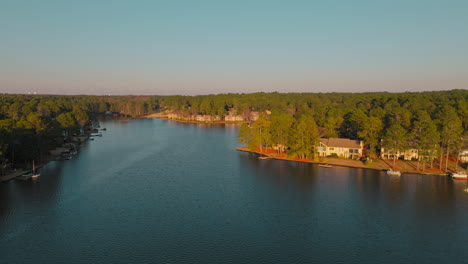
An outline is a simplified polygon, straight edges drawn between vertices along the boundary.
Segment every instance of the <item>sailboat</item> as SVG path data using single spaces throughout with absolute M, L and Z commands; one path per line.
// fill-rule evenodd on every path
M 39 177 L 41 175 L 35 171 L 35 165 L 34 160 L 32 166 L 32 171 L 30 172 L 17 177 L 15 178 L 18 180 L 24 181 L 30 179 L 30 178 L 35 179 Z
M 35 166 L 34 161 L 33 159 L 32 174 L 31 178 L 35 179 L 39 177 L 40 175 L 39 173 L 35 172 Z

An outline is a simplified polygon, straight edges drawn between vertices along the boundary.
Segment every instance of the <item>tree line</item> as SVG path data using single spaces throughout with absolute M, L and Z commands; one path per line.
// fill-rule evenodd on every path
M 118 113 L 119 115 L 136 116 L 143 115 L 153 111 L 155 103 L 153 97 L 135 96 L 72 96 L 50 95 L 19 95 L 1 94 L 0 99 L 0 165 L 2 170 L 15 168 L 31 163 L 31 160 L 40 160 L 46 157 L 50 150 L 70 140 L 71 135 L 78 135 L 96 114 L 110 112 Z
M 443 167 L 442 158 L 450 155 L 458 157 L 457 153 L 464 145 L 467 137 L 468 119 L 467 90 L 446 91 L 391 93 L 382 92 L 374 93 L 275 93 L 228 94 L 193 96 L 172 96 L 156 97 L 160 109 L 169 109 L 185 116 L 197 114 L 208 115 L 226 115 L 227 111 L 235 109 L 240 113 L 271 111 L 271 115 L 263 114 L 256 123 L 242 126 L 239 135 L 240 141 L 250 147 L 281 146 L 277 149 L 287 147 L 289 154 L 301 157 L 314 157 L 315 145 L 320 137 L 337 137 L 363 140 L 367 147 L 367 154 L 372 156 L 379 153 L 381 146 L 394 153 L 408 149 L 418 149 L 423 162 L 430 162 L 430 167 L 436 156 L 440 158 L 439 167 Z
M 318 137 L 339 137 L 364 140 L 371 153 L 377 153 L 379 146 L 384 145 L 387 149 L 400 150 L 410 147 L 420 149 L 426 157 L 454 153 L 463 146 L 468 124 L 468 90 L 453 90 L 448 91 L 390 93 L 383 92 L 371 93 L 277 93 L 225 94 L 190 96 L 74 96 L 52 95 L 0 95 L 0 163 L 3 167 L 40 158 L 51 149 L 68 139 L 63 136 L 75 134 L 98 113 L 112 112 L 128 116 L 139 116 L 148 113 L 167 110 L 188 116 L 193 115 L 214 115 L 225 116 L 230 111 L 246 115 L 254 111 L 262 113 L 257 122 L 242 127 L 240 131 L 240 139 L 249 146 L 272 146 L 287 147 L 290 154 L 302 157 L 313 157 Z
M 367 156 L 373 156 L 377 155 L 382 147 L 394 153 L 400 152 L 408 149 L 417 149 L 424 168 L 425 164 L 429 162 L 432 168 L 435 157 L 440 157 L 439 167 L 443 168 L 443 157 L 445 157 L 445 167 L 447 167 L 448 157 L 451 155 L 458 158 L 458 153 L 464 146 L 467 135 L 468 119 L 467 90 L 454 90 L 441 92 L 401 93 L 394 94 L 386 93 L 340 94 L 285 94 L 282 100 L 283 106 L 276 108 L 271 108 L 272 115 L 264 115 L 255 123 L 242 126 L 239 133 L 240 142 L 245 144 L 250 148 L 269 146 L 275 147 L 278 151 L 287 147 L 289 155 L 293 156 L 314 158 L 319 137 L 336 137 L 363 140 L 367 147 Z M 271 105 L 279 105 L 278 101 Z M 398 155 L 392 155 L 395 160 Z

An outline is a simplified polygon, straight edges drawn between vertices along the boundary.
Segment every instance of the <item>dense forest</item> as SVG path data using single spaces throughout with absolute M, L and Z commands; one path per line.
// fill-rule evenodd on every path
M 426 156 L 453 154 L 461 149 L 467 136 L 468 120 L 468 90 L 447 91 L 392 93 L 276 93 L 228 94 L 189 96 L 72 96 L 50 95 L 0 95 L 0 163 L 3 168 L 11 168 L 34 159 L 44 158 L 51 149 L 67 141 L 70 135 L 79 134 L 94 116 L 100 113 L 110 112 L 133 117 L 155 112 L 168 112 L 177 113 L 182 116 L 199 115 L 217 115 L 222 119 L 231 112 L 246 116 L 253 112 L 261 113 L 257 121 L 242 125 L 239 136 L 241 141 L 250 147 L 273 146 L 287 147 L 290 154 L 305 157 L 314 157 L 314 146 L 319 137 L 339 137 L 363 140 L 368 147 L 370 155 L 374 155 L 381 144 L 390 149 L 402 149 L 412 147 L 429 152 Z
M 15 168 L 30 164 L 32 160 L 42 160 L 47 159 L 50 150 L 70 140 L 71 136 L 83 133 L 83 128 L 89 125 L 91 120 L 96 114 L 110 112 L 128 116 L 136 116 L 145 114 L 152 111 L 154 107 L 154 98 L 139 96 L 112 97 L 106 96 L 70 96 L 48 95 L 17 95 L 1 94 L 0 99 L 0 165 L 2 170 Z
M 230 94 L 198 96 L 180 96 L 158 97 L 157 101 L 162 109 L 169 109 L 185 115 L 201 114 L 212 115 L 222 115 L 233 108 L 247 116 L 246 112 L 256 111 L 263 113 L 257 121 L 241 127 L 239 140 L 251 148 L 268 146 L 283 150 L 287 148 L 289 154 L 294 156 L 314 158 L 316 147 L 319 137 L 337 137 L 363 140 L 368 149 L 366 155 L 374 156 L 382 146 L 395 152 L 411 148 L 420 150 L 421 157 L 425 157 L 426 161 L 432 162 L 437 156 L 458 156 L 458 152 L 464 147 L 468 125 L 468 90 L 453 90 L 448 91 L 392 93 L 291 93 L 286 94 L 276 93 Z

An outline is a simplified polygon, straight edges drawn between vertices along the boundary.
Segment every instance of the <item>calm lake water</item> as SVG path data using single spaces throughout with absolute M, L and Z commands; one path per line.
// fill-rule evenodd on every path
M 43 168 L 41 177 L 35 181 L 20 182 L 12 181 L 0 185 L 0 263 L 468 263 L 468 194 L 462 191 L 468 187 L 468 181 L 454 181 L 447 177 L 420 175 L 389 176 L 377 171 L 339 167 L 321 168 L 314 165 L 272 160 L 259 160 L 256 155 L 236 151 L 238 126 L 232 125 L 211 126 L 179 123 L 164 120 L 151 119 L 147 120 L 110 120 L 100 123 L 106 130 L 103 137 L 86 143 L 74 160 L 66 161 L 53 161 Z

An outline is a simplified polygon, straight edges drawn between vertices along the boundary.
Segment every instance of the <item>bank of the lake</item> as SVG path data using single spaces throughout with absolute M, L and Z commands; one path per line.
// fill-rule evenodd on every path
M 69 138 L 69 142 L 65 143 L 50 150 L 48 154 L 43 156 L 41 159 L 35 161 L 35 169 L 39 170 L 43 167 L 48 163 L 55 160 L 59 159 L 63 159 L 62 154 L 65 153 L 70 153 L 72 150 L 77 152 L 79 150 L 79 146 L 81 145 L 90 139 L 96 131 L 100 131 L 96 127 L 92 126 L 87 126 L 84 134 L 79 136 L 73 136 Z M 31 164 L 28 163 L 13 169 L 10 169 L 0 174 L 0 183 L 6 182 L 24 174 L 31 172 Z M 93 120 L 93 124 L 99 127 L 97 120 Z M 49 146 L 50 149 L 52 146 Z
M 166 115 L 168 114 L 158 113 L 154 113 L 142 116 L 142 118 L 149 118 L 149 119 L 153 118 L 165 120 L 169 120 L 177 122 L 192 124 L 237 124 L 250 123 L 247 121 L 226 121 L 222 120 L 218 121 L 202 121 L 192 120 L 176 119 L 170 118 Z
M 259 148 L 252 150 L 246 147 L 235 148 L 240 151 L 256 153 L 272 159 L 293 161 L 295 162 L 314 163 L 319 164 L 321 163 L 347 167 L 368 169 L 375 170 L 387 170 L 393 167 L 393 161 L 374 158 L 372 162 L 365 164 L 361 161 L 347 159 L 327 157 L 325 161 L 315 161 L 311 159 L 301 159 L 294 157 L 290 157 L 285 153 L 277 155 L 276 151 L 270 150 L 264 151 L 260 151 Z M 444 172 L 443 170 L 434 168 L 427 168 L 423 170 L 418 169 L 417 162 L 411 161 L 397 160 L 394 169 L 404 173 L 432 175 L 446 176 L 451 172 Z M 211 124 L 215 125 L 224 124 L 236 124 L 249 123 L 246 121 L 202 121 L 190 120 L 172 119 L 168 118 L 167 114 L 161 113 L 154 113 L 143 116 L 143 118 L 153 118 L 191 124 Z M 451 160 L 450 162 L 452 167 L 455 166 Z M 422 167 L 422 163 L 418 165 Z
M 297 162 L 319 164 L 327 164 L 346 167 L 367 169 L 372 170 L 385 171 L 390 169 L 393 161 L 387 161 L 379 159 L 375 159 L 368 164 L 366 164 L 359 160 L 355 160 L 342 158 L 336 158 L 328 157 L 324 159 L 317 161 L 310 159 L 300 159 L 296 157 L 289 157 L 285 152 L 278 154 L 276 150 L 264 148 L 261 152 L 259 148 L 252 150 L 246 147 L 240 147 L 235 150 L 246 152 L 255 153 L 261 156 L 267 157 L 270 159 L 283 160 Z M 415 162 L 398 160 L 397 159 L 395 168 L 401 172 L 405 173 L 447 176 L 448 174 L 439 170 L 435 169 L 428 169 L 424 171 L 418 170 L 416 164 L 413 163 Z

